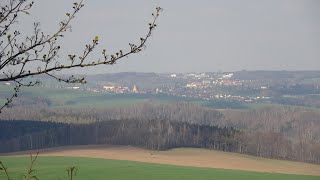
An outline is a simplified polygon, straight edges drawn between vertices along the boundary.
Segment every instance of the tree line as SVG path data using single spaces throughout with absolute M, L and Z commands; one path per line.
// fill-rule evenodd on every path
M 9 120 L 5 123 L 22 123 L 18 119 L 32 119 L 33 123 L 42 121 L 59 124 L 48 128 L 43 124 L 38 125 L 43 126 L 42 131 L 38 130 L 31 132 L 22 129 L 27 126 L 11 125 L 17 129 L 13 131 L 25 131 L 25 133 L 15 137 L 1 139 L 1 152 L 16 151 L 68 145 L 93 144 L 103 144 L 132 145 L 152 149 L 161 150 L 178 147 L 199 147 L 246 154 L 262 157 L 293 160 L 316 163 L 320 163 L 320 113 L 316 110 L 281 106 L 277 107 L 269 107 L 247 110 L 226 110 L 220 111 L 187 103 L 163 104 L 150 102 L 123 107 L 85 109 L 69 108 L 60 109 L 40 108 L 30 108 L 18 107 L 0 114 L 0 119 Z
M 0 140 L 1 145 L 0 150 L 1 153 L 36 149 L 40 149 L 54 147 L 72 145 L 105 144 L 130 145 L 156 150 L 162 150 L 179 147 L 194 147 L 209 148 L 213 149 L 233 152 L 237 147 L 237 143 L 233 140 L 238 131 L 232 128 L 221 128 L 213 126 L 199 125 L 187 123 L 170 121 L 171 120 L 144 120 L 133 119 L 129 120 L 113 120 L 84 124 L 76 124 L 56 123 L 48 122 L 48 123 L 29 121 L 1 121 L 1 127 L 6 127 L 11 126 L 12 133 L 8 135 L 1 133 Z M 34 131 L 21 135 L 19 132 L 22 126 L 27 129 L 31 129 Z

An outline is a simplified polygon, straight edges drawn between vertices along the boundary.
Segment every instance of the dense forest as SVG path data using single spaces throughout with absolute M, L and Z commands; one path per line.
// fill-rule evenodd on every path
M 149 102 L 125 107 L 92 109 L 88 108 L 76 108 L 72 109 L 62 108 L 29 107 L 19 106 L 3 112 L 0 117 L 0 152 L 8 152 L 32 149 L 37 149 L 69 145 L 104 144 L 131 145 L 158 150 L 163 150 L 178 147 L 199 147 L 253 155 L 261 157 L 295 160 L 316 163 L 320 163 L 320 113 L 316 110 L 280 106 L 246 110 L 225 110 L 219 111 L 186 103 L 164 104 Z
M 226 151 L 235 151 L 237 144 L 231 139 L 236 135 L 237 131 L 231 128 L 223 128 L 170 121 L 166 120 L 150 120 L 146 121 L 133 119 L 131 120 L 114 120 L 84 124 L 47 123 L 46 125 L 42 123 L 29 121 L 28 122 L 18 121 L 6 121 L 0 122 L 1 126 L 12 126 L 13 131 L 18 133 L 11 133 L 11 138 L 1 138 L 8 135 L 0 134 L 0 141 L 2 145 L 0 148 L 0 152 L 9 152 L 34 149 L 41 149 L 45 148 L 69 145 L 105 144 L 130 145 L 138 146 L 150 149 L 161 150 L 178 147 L 198 147 L 209 148 Z M 37 131 L 21 135 L 18 132 L 22 124 L 27 128 L 31 128 Z M 43 130 L 37 128 L 44 126 Z

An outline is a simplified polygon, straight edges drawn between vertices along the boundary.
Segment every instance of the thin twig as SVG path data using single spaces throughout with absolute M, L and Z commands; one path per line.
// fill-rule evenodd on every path
M 28 168 L 27 173 L 25 176 L 25 179 L 28 180 L 38 180 L 37 176 L 35 175 L 33 175 L 33 173 L 35 170 L 33 168 L 35 162 L 39 154 L 39 152 L 37 152 L 37 153 L 34 157 L 31 153 L 30 158 L 30 164 Z
M 4 172 L 6 176 L 7 180 L 11 180 L 11 179 L 7 170 L 7 169 L 1 161 L 0 162 L 0 171 L 4 171 Z

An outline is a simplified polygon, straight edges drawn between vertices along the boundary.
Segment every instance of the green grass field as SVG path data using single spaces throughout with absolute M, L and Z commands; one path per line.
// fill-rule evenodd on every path
M 66 169 L 71 166 L 76 166 L 78 169 L 75 179 L 78 180 L 104 180 L 108 179 L 117 180 L 175 180 L 179 179 L 188 180 L 269 180 L 319 180 L 320 177 L 312 176 L 291 175 L 283 174 L 261 173 L 245 171 L 229 170 L 204 168 L 186 167 L 135 162 L 114 160 L 86 158 L 58 157 L 39 157 L 34 168 L 36 169 L 36 174 L 40 180 L 52 180 L 67 179 L 67 174 Z M 0 157 L 0 160 L 7 166 L 13 180 L 18 180 L 23 179 L 23 174 L 27 169 L 29 161 L 29 157 Z M 0 180 L 5 179 L 4 173 L 0 174 Z

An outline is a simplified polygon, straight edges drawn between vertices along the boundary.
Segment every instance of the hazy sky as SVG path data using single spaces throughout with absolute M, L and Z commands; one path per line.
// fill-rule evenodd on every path
M 95 36 L 99 35 L 101 42 L 99 48 L 108 50 L 112 52 L 119 49 L 129 48 L 128 43 L 136 41 L 147 32 L 147 25 L 151 18 L 151 14 L 155 7 L 160 5 L 164 10 L 158 22 L 158 27 L 148 43 L 146 51 L 122 60 L 116 65 L 85 69 L 87 73 L 100 73 L 129 71 L 160 72 L 228 71 L 243 70 L 320 70 L 320 0 L 205 0 L 110 0 L 106 1 L 100 0 L 86 0 L 84 8 L 73 23 L 72 33 L 68 33 L 62 44 L 64 48 L 61 58 L 67 53 L 71 54 L 78 51 Z M 20 23 L 24 28 L 26 33 L 31 28 L 30 21 L 40 21 L 44 30 L 49 32 L 56 28 L 59 21 L 71 7 L 73 1 L 59 0 L 36 0 L 31 16 L 25 21 Z M 95 52 L 100 55 L 100 51 Z

